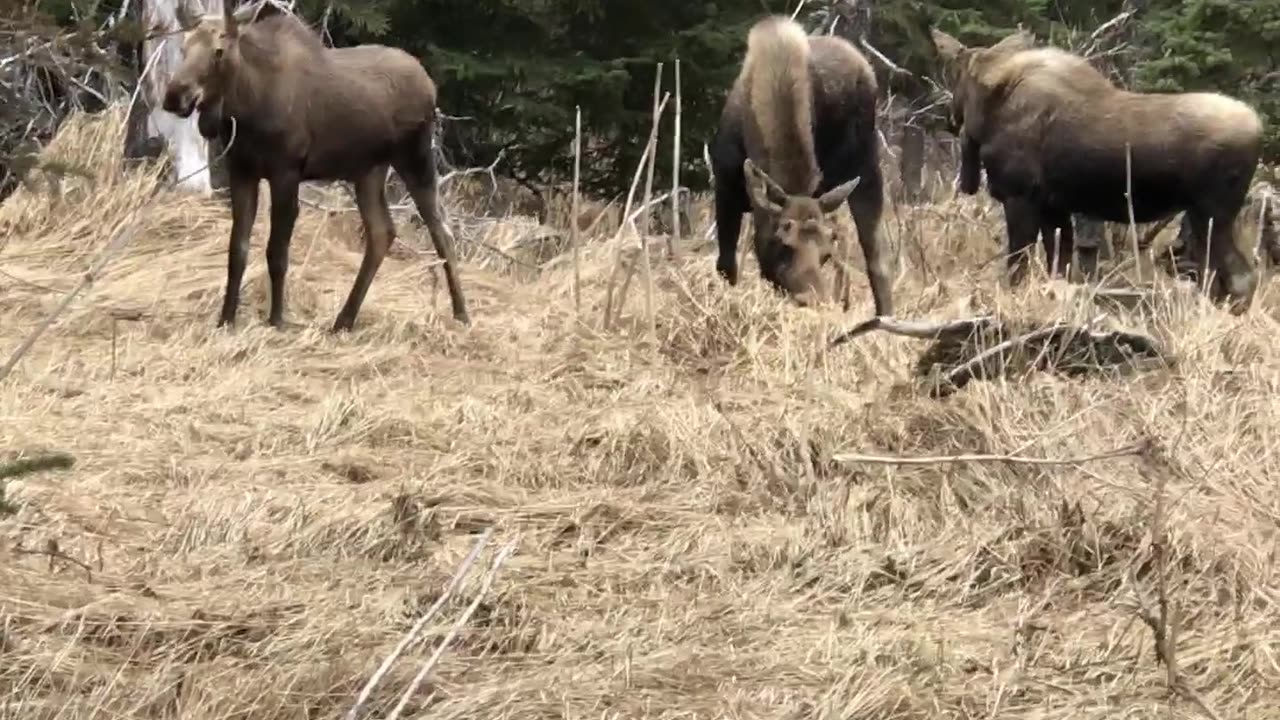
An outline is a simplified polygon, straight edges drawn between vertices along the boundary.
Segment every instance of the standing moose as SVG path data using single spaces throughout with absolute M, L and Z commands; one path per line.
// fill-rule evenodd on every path
M 353 287 L 332 328 L 334 332 L 351 329 L 369 287 L 396 234 L 384 193 L 387 170 L 393 167 L 406 184 L 428 228 L 437 254 L 441 256 L 455 320 L 469 323 L 450 231 L 441 218 L 432 145 L 437 93 L 434 83 L 417 59 L 398 49 L 372 44 L 330 50 L 301 20 L 266 3 L 234 13 L 228 0 L 222 16 L 206 16 L 186 25 L 182 62 L 165 90 L 163 109 L 184 118 L 199 110 L 202 135 L 220 138 L 226 146 L 232 216 L 226 294 L 218 325 L 234 325 L 262 179 L 268 182 L 271 194 L 270 230 L 266 253 L 271 289 L 269 324 L 283 328 L 288 249 L 298 212 L 298 186 L 304 180 L 346 180 L 352 182 L 367 238 L 364 256 Z
M 833 37 L 809 37 L 798 23 L 782 16 L 770 16 L 756 23 L 749 32 L 742 69 L 727 98 L 710 151 L 713 173 L 719 252 L 716 269 L 733 286 L 738 282 L 737 246 L 744 213 L 753 212 L 754 248 L 763 277 L 805 307 L 817 303 L 830 295 L 821 270 L 843 244 L 831 217 L 846 200 L 853 215 L 865 259 L 877 315 L 893 315 L 892 286 L 879 243 L 878 229 L 883 203 L 883 184 L 879 166 L 876 130 L 876 79 L 871 65 L 848 41 Z M 837 262 L 838 284 L 847 310 L 844 262 Z
M 1262 123 L 1254 110 L 1238 100 L 1216 93 L 1135 93 L 1118 88 L 1084 58 L 1054 47 L 1035 47 L 1032 35 L 1020 30 L 988 48 L 968 48 L 947 33 L 931 31 L 952 93 L 953 122 L 962 136 L 961 192 L 976 193 L 980 168 L 986 169 L 989 193 L 1004 206 L 1010 256 L 1011 279 L 1017 281 L 1026 270 L 1026 251 L 1039 235 L 1046 240 L 1055 228 L 1062 230 L 1060 251 L 1045 246 L 1050 272 L 1064 270 L 1073 250 L 1071 214 L 1114 223 L 1148 223 L 1183 211 L 1196 240 L 1187 250 L 1217 275 L 1210 294 L 1217 300 L 1231 299 L 1231 312 L 1240 314 L 1250 306 L 1257 281 L 1249 262 L 1235 245 L 1236 218 L 1245 201 L 1261 150 Z

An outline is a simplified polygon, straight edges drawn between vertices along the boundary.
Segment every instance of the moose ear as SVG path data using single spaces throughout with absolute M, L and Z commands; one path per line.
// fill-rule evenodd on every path
M 952 36 L 935 28 L 931 28 L 930 32 L 932 40 L 940 58 L 947 64 L 953 63 L 958 60 L 961 54 L 966 48 L 962 43 Z
M 787 199 L 787 193 L 766 173 L 749 158 L 744 161 L 743 167 L 748 194 L 752 204 L 760 209 L 780 213 Z
M 1018 52 L 1019 51 L 1033 49 L 1035 46 L 1035 36 L 1030 32 L 1024 29 L 1020 28 L 1014 33 L 1003 38 L 997 43 L 986 49 L 987 52 L 1002 53 Z
M 824 214 L 829 214 L 837 210 L 847 199 L 852 192 L 859 184 L 861 178 L 859 176 L 828 191 L 818 198 L 818 203 L 821 210 Z
M 285 14 L 289 12 L 278 3 L 271 0 L 258 0 L 258 2 L 248 3 L 241 3 L 235 12 L 235 17 L 240 25 L 248 24 L 275 15 Z

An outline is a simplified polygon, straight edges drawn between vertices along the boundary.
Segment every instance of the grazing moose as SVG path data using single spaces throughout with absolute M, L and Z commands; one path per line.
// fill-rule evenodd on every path
M 1062 229 L 1061 255 L 1046 247 L 1050 270 L 1064 270 L 1072 251 L 1071 214 L 1117 223 L 1128 223 L 1131 204 L 1134 223 L 1153 222 L 1183 210 L 1197 241 L 1188 250 L 1217 275 L 1210 292 L 1215 300 L 1230 299 L 1232 313 L 1242 313 L 1251 305 L 1256 279 L 1248 261 L 1234 243 L 1236 218 L 1245 201 L 1261 149 L 1262 124 L 1256 112 L 1238 100 L 1216 93 L 1138 93 L 1121 90 L 1082 57 L 1054 47 L 1034 47 L 1030 33 L 1018 32 L 987 48 L 969 48 L 937 29 L 931 32 L 952 96 L 953 122 L 962 132 L 961 192 L 976 193 L 979 167 L 986 169 L 989 193 L 1004 206 L 1011 280 L 1018 282 L 1026 271 L 1026 248 L 1055 228 Z
M 331 330 L 350 330 L 367 292 L 396 234 L 385 196 L 385 178 L 392 166 L 404 181 L 427 226 L 436 251 L 442 261 L 455 319 L 469 323 L 450 231 L 439 213 L 432 136 L 436 107 L 436 86 L 418 61 L 399 49 L 376 45 L 330 49 L 300 20 L 266 2 L 256 8 L 256 20 L 247 12 L 234 13 L 228 0 L 223 16 L 207 16 L 187 25 L 181 64 L 166 88 L 163 109 L 184 118 L 200 110 L 199 128 L 206 137 L 219 137 L 228 146 L 227 159 L 232 215 L 226 293 L 218 326 L 234 325 L 259 194 L 259 180 L 266 179 L 271 193 L 270 230 L 266 253 L 271 292 L 269 323 L 278 329 L 284 326 L 284 296 L 289 246 L 298 212 L 299 182 L 320 179 L 352 181 L 367 240 L 363 259 L 352 289 Z
M 800 25 L 784 17 L 770 16 L 756 23 L 750 31 L 741 71 L 727 98 L 710 151 L 713 172 L 719 252 L 716 269 L 732 285 L 738 284 L 737 246 L 744 213 L 753 212 L 754 248 L 763 277 L 805 307 L 829 297 L 821 269 L 843 245 L 832 216 L 845 201 L 851 209 L 864 255 L 877 315 L 893 315 L 891 280 L 882 257 L 877 233 L 883 204 L 883 184 L 879 166 L 875 116 L 877 87 L 872 66 L 848 41 L 833 37 L 809 37 Z M 844 262 L 837 262 L 838 287 L 848 308 Z

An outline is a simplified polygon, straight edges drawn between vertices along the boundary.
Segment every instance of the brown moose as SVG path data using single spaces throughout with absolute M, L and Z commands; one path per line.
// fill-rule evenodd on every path
M 1137 93 L 1120 89 L 1082 57 L 1054 47 L 1035 47 L 1029 32 L 1014 33 L 989 48 L 970 48 L 937 29 L 931 31 L 952 96 L 953 123 L 962 132 L 961 192 L 976 193 L 979 167 L 986 170 L 989 193 L 1004 206 L 1011 280 L 1018 282 L 1026 271 L 1026 251 L 1037 239 L 1061 229 L 1060 254 L 1045 244 L 1050 271 L 1064 271 L 1073 249 L 1071 214 L 1127 225 L 1131 208 L 1127 191 L 1131 186 L 1133 221 L 1150 223 L 1183 210 L 1197 241 L 1190 250 L 1200 263 L 1217 274 L 1210 293 L 1217 300 L 1230 299 L 1232 312 L 1241 313 L 1251 304 L 1256 281 L 1251 265 L 1234 243 L 1236 217 L 1243 206 L 1261 150 L 1262 124 L 1256 112 L 1241 101 L 1216 93 Z
M 442 221 L 438 203 L 432 134 L 437 96 L 435 84 L 417 60 L 399 49 L 376 45 L 329 49 L 302 20 L 267 3 L 234 14 L 229 0 L 222 16 L 204 17 L 187 25 L 181 64 L 166 88 L 162 108 L 183 118 L 200 110 L 199 128 L 206 137 L 220 137 L 226 146 L 232 216 L 226 290 L 219 326 L 234 326 L 261 182 L 265 178 L 271 191 L 269 238 L 266 251 L 271 290 L 269 323 L 278 329 L 284 326 L 284 295 L 289 246 L 298 211 L 298 186 L 304 180 L 346 180 L 352 182 L 367 238 L 363 259 L 352 289 L 331 330 L 350 330 L 368 290 L 396 234 L 385 196 L 387 170 L 393 167 L 404 181 L 427 226 L 436 251 L 442 261 L 455 319 L 469 323 L 450 231 Z
M 756 23 L 750 31 L 741 70 L 725 102 L 720 123 L 709 150 L 713 172 L 719 252 L 716 269 L 732 285 L 738 284 L 737 246 L 744 213 L 753 212 L 754 248 L 763 277 L 805 307 L 826 299 L 830 292 L 821 270 L 844 246 L 832 214 L 847 201 L 864 255 L 877 315 L 893 315 L 892 284 L 879 246 L 878 229 L 883 203 L 883 183 L 879 166 L 875 116 L 877 88 L 874 72 L 867 60 L 847 41 L 833 37 L 809 37 L 794 20 L 773 15 Z M 838 288 L 847 310 L 848 302 L 844 262 L 836 261 Z

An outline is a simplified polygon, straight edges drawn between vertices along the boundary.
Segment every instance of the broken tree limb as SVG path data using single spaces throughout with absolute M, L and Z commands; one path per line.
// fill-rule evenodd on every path
M 1124 331 L 1100 332 L 1061 322 L 1044 325 L 1023 320 L 1003 320 L 990 314 L 973 318 L 931 322 L 911 321 L 879 316 L 863 322 L 833 339 L 828 347 L 835 347 L 876 329 L 901 336 L 934 341 L 917 360 L 916 376 L 927 379 L 931 397 L 944 397 L 967 385 L 971 380 L 1013 376 L 1022 372 L 1039 371 L 1070 377 L 1089 376 L 1122 369 L 1140 369 L 1152 364 L 1158 367 L 1168 367 L 1175 363 L 1152 337 Z
M 919 339 L 951 339 L 972 334 L 984 322 L 992 316 L 987 316 L 936 323 L 931 323 L 898 319 L 888 316 L 877 316 L 860 323 L 831 340 L 828 347 L 832 348 L 846 343 L 860 336 L 876 330 L 881 330 L 897 335 Z

